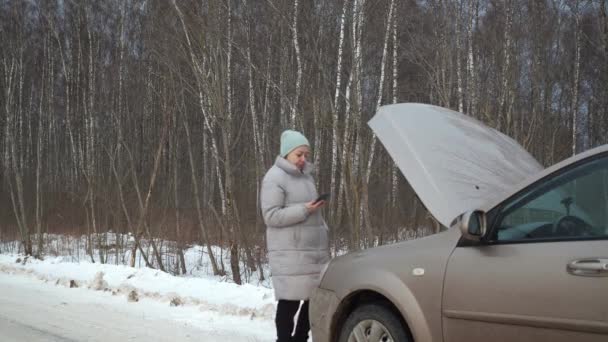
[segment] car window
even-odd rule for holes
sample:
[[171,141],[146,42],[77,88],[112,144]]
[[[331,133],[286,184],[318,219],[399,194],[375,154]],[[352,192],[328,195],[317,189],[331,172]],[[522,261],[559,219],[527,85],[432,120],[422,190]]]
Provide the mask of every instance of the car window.
[[555,239],[608,238],[608,157],[594,159],[578,165],[563,172],[559,171],[540,182],[536,183],[523,193],[502,207],[497,217],[494,233],[494,239],[500,241],[509,241]]

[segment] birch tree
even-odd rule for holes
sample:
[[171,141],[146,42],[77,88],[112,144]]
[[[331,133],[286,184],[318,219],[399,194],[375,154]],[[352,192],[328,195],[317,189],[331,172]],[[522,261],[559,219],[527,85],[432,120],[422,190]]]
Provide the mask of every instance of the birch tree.
[[475,59],[473,32],[475,29],[478,21],[479,5],[479,0],[469,0],[468,6],[467,25],[467,71],[468,75],[467,79],[468,87],[467,85],[469,102],[468,109],[468,114],[472,116],[476,116],[477,110],[478,97],[477,90],[477,79]]
[[[340,105],[339,101],[340,97],[342,77],[342,65],[343,51],[345,31],[346,15],[349,3],[349,0],[344,0],[340,22],[340,30],[338,44],[338,48],[336,72],[336,82],[334,99],[333,104],[332,127],[332,148],[331,153],[332,159],[331,163],[330,188],[330,193],[332,198],[336,198],[336,183],[338,167],[338,146],[340,142],[339,131],[339,111]],[[332,209],[337,207],[338,201],[333,201],[337,204],[332,204]],[[330,216],[333,216],[334,210],[330,210]]]
[[[365,223],[367,228],[368,244],[373,244],[372,224],[369,212],[369,184],[375,152],[376,138],[375,134],[372,133],[371,143],[368,155],[367,166],[365,170],[362,189],[362,198],[360,210],[360,217],[365,217]],[[380,68],[380,74],[377,99],[374,113],[377,112],[382,103],[385,77],[385,73],[389,38],[391,33],[392,26],[393,12],[395,5],[394,0],[391,0],[387,17],[387,21],[384,38],[384,43]]]
[[298,32],[297,28],[298,10],[299,0],[295,0],[294,2],[293,21],[291,29],[294,48],[297,65],[297,74],[295,88],[295,93],[293,102],[291,106],[291,116],[290,120],[291,124],[291,127],[295,129],[297,125],[296,122],[296,112],[298,108],[302,78],[302,63],[300,53],[300,48],[298,40]]
[[[505,23],[502,54],[503,60],[502,68],[500,73],[499,104],[500,116],[506,115],[505,122],[504,132],[512,132],[512,120],[510,108],[507,108],[507,102],[510,101],[508,96],[509,92],[508,88],[509,84],[509,75],[511,64],[511,32],[513,21],[513,7],[512,0],[506,0],[504,4],[505,8]],[[498,121],[502,123],[502,120]]]
[[[393,51],[392,60],[392,103],[395,104],[398,102],[398,45],[397,22],[397,11],[396,7],[393,11],[392,24],[392,53]],[[391,205],[393,209],[396,207],[397,198],[399,189],[398,186],[398,171],[396,166],[393,161],[391,171]]]
[[[200,244],[213,272],[236,278],[230,281],[245,282],[264,262],[264,231],[259,213],[259,180],[275,158],[281,130],[293,127],[307,132],[315,146],[318,188],[333,193],[328,215],[335,247],[351,250],[431,233],[434,222],[383,151],[365,123],[381,105],[400,101],[436,104],[466,112],[513,137],[545,165],[585,149],[589,139],[594,146],[607,142],[605,114],[608,45],[606,1],[517,1],[461,0],[396,1],[332,0],[321,3],[297,2],[194,1],[133,3],[102,0],[92,3],[5,0],[0,6],[0,118],[0,149],[2,156],[0,203],[10,210],[0,217],[2,239],[18,239],[27,254],[44,253],[48,246],[44,232],[88,237],[85,258],[97,261],[127,260],[178,273],[185,271],[180,250],[188,244]],[[120,246],[112,254],[109,231],[117,234]],[[235,263],[224,269],[225,254]],[[132,254],[120,252],[124,240]]]
[[581,16],[579,6],[579,0],[574,0],[571,9],[573,13],[575,25],[574,28],[574,62],[573,60],[572,99],[571,109],[572,115],[572,156],[582,151],[584,147],[581,141],[584,124],[582,116],[579,112],[579,97],[580,75],[581,51]]
[[15,133],[22,110],[23,72],[23,48],[14,47],[17,49],[11,49],[18,54],[5,54],[3,60],[4,95],[5,101],[4,107],[6,120],[4,136],[5,138],[5,151],[4,155],[5,163],[5,173],[8,177],[9,192],[13,211],[19,230],[22,247],[25,255],[33,255],[31,238],[25,208],[23,181],[23,161],[17,157],[17,140],[20,136]]
[[[200,80],[204,75],[203,69],[200,64],[198,58],[195,56],[189,33],[185,23],[184,16],[174,0],[173,5],[178,15],[186,41],[189,55],[192,65],[193,70],[197,78],[197,90],[198,100],[203,116],[205,127],[209,132],[213,133],[205,108],[204,100]],[[191,149],[191,143],[188,139],[188,144],[193,184],[195,193],[195,197],[197,208],[199,225],[203,235],[207,241],[206,242],[207,252],[209,256],[213,271],[216,275],[224,273],[223,269],[220,271],[209,241],[203,220],[198,192],[198,186],[195,173]],[[222,199],[222,209],[224,213],[226,209],[223,193],[223,188],[219,170],[219,163],[216,164],[220,192]],[[216,161],[219,161],[219,153],[215,139],[212,135],[212,148]],[[185,131],[189,140],[188,122],[184,119]]]
[[453,16],[455,19],[455,30],[456,52],[456,62],[457,84],[458,107],[458,111],[462,113],[464,112],[464,82],[462,72],[462,59],[461,55],[462,47],[462,27],[461,8],[457,8],[458,4],[453,4]]

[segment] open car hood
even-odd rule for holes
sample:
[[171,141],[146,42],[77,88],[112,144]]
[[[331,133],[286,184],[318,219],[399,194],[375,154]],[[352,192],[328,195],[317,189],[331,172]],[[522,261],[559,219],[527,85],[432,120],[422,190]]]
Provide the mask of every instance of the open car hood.
[[514,140],[470,117],[449,109],[425,104],[405,103],[381,106],[377,113],[368,123],[430,213],[444,226],[449,227],[452,220],[465,211],[480,208],[485,202],[495,200],[504,195],[513,186],[545,168]]

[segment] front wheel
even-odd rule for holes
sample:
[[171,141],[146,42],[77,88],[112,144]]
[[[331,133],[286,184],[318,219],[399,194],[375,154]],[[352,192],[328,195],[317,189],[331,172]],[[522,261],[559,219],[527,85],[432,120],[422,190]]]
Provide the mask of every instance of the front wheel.
[[408,333],[404,328],[399,318],[388,307],[378,304],[365,304],[354,310],[348,317],[340,333],[339,342],[410,342],[411,340]]

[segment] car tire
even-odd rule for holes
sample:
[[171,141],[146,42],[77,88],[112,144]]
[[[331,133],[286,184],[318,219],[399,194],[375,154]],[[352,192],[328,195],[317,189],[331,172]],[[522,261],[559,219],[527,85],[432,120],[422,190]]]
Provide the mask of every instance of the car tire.
[[365,341],[374,342],[411,342],[412,340],[401,322],[400,318],[388,307],[379,303],[372,303],[363,305],[357,308],[350,314],[342,327],[339,338],[339,342],[361,342]]

